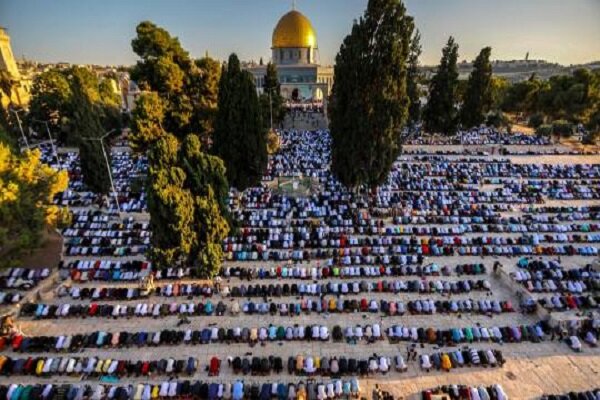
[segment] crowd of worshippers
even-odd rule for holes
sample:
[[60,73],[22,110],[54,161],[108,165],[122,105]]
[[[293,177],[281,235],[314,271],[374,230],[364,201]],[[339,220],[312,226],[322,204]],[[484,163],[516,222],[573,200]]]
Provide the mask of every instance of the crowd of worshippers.
[[0,270],[0,289],[21,290],[28,290],[36,286],[50,275],[50,268],[28,268],[14,267]]
[[489,315],[515,312],[511,300],[479,299],[460,299],[443,300],[423,299],[407,301],[392,301],[361,298],[361,299],[326,298],[314,299],[306,297],[299,301],[287,303],[251,301],[233,302],[229,305],[220,300],[215,306],[211,300],[192,302],[113,304],[103,304],[94,302],[87,304],[79,304],[63,303],[59,304],[27,303],[21,306],[20,316],[38,319],[58,319],[87,317],[110,318],[128,318],[137,317],[158,318],[170,316],[212,316],[237,315],[241,313],[249,315],[277,315],[291,317],[314,313],[354,313],[361,312],[378,313],[390,316],[401,316],[405,314],[418,315],[450,314],[467,313]]
[[[275,267],[255,267],[249,268],[242,266],[224,266],[220,271],[219,275],[226,278],[238,278],[242,280],[284,279],[305,280],[319,281],[331,278],[348,279],[363,277],[367,278],[388,277],[406,277],[411,276],[426,277],[451,276],[452,272],[449,266],[440,266],[434,262],[426,265],[382,266],[340,266],[336,265],[326,266],[314,265],[310,266],[296,265],[279,265]],[[469,275],[482,275],[487,273],[484,263],[473,263],[469,264],[458,264],[455,268],[456,276]]]
[[574,391],[563,394],[546,395],[542,396],[540,400],[600,400],[600,388],[596,388],[591,390],[578,392]]
[[500,384],[495,384],[488,386],[478,385],[480,386],[462,385],[451,384],[453,385],[445,385],[435,388],[422,391],[420,398],[423,400],[431,400],[435,399],[446,400],[507,400],[509,399],[504,390]]
[[145,253],[150,243],[150,237],[149,222],[136,222],[133,218],[129,217],[118,222],[114,220],[107,214],[99,211],[85,210],[74,211],[71,226],[62,230],[62,234],[64,238],[64,254],[68,256],[131,256]]
[[[394,325],[384,330],[378,323],[343,327],[335,324],[331,331],[324,325],[273,325],[258,327],[237,327],[229,328],[211,326],[201,329],[189,329],[185,330],[167,329],[160,331],[117,332],[97,331],[87,334],[62,335],[58,336],[25,336],[17,334],[0,338],[0,351],[10,349],[15,352],[29,353],[44,352],[76,352],[86,348],[112,348],[147,347],[174,345],[203,345],[213,343],[246,343],[251,345],[259,343],[289,341],[328,341],[354,343],[372,343],[376,341],[388,339],[390,343],[408,342],[436,344],[440,346],[452,346],[457,344],[485,342],[492,343],[518,343],[527,341],[537,343],[555,337],[553,329],[545,322],[540,322],[533,325],[521,325],[484,327],[476,325],[470,327],[441,329]],[[576,332],[584,338],[594,338],[597,342],[598,321],[596,320],[582,325]]]
[[498,145],[526,145],[547,146],[552,145],[548,138],[516,132],[509,133],[500,131],[493,127],[481,127],[468,130],[459,130],[456,134],[449,136],[440,136],[430,137],[421,135],[411,139],[404,144],[409,145],[485,145],[489,144]]
[[[241,297],[271,297],[337,295],[367,293],[371,292],[380,293],[421,293],[462,294],[474,291],[489,291],[492,285],[486,280],[458,280],[454,281],[436,280],[426,281],[422,280],[364,281],[331,281],[321,284],[317,283],[265,284],[231,286],[222,285],[219,292],[222,296]],[[211,297],[214,292],[213,287],[208,284],[197,284],[177,282],[156,286],[153,293],[138,288],[130,287],[98,287],[61,286],[57,290],[57,296],[62,297],[68,296],[74,299],[112,300],[132,300],[150,296],[167,297]]]
[[[111,164],[112,182],[115,188],[121,211],[128,212],[141,212],[146,210],[146,194],[141,183],[147,173],[148,167],[147,157],[129,152],[117,151],[111,151]],[[54,203],[64,206],[75,207],[86,207],[94,205],[101,205],[112,211],[118,211],[112,199],[104,199],[100,196],[88,190],[84,185],[79,164],[79,156],[77,152],[59,153],[57,162],[50,145],[39,146],[42,153],[42,160],[58,170],[67,170],[69,174],[69,186],[67,190],[57,195]]]
[[50,269],[46,268],[26,268],[14,267],[1,270],[0,273],[0,305],[18,304],[23,298],[23,292],[31,289],[35,287],[43,280],[47,278],[50,274]]
[[104,383],[90,384],[78,383],[66,384],[50,383],[25,385],[14,383],[6,385],[0,385],[0,397],[8,399],[39,400],[87,399],[94,400],[148,400],[160,398],[223,400],[241,400],[246,399],[269,400],[295,400],[318,399],[316,400],[358,398],[361,387],[358,379],[354,377],[347,379],[334,379],[323,381],[310,380],[291,383],[274,382],[266,383],[246,383],[242,380],[237,380],[233,382],[208,382],[184,380],[172,378],[155,384],[145,383],[122,385]]
[[185,374],[191,376],[195,374],[198,369],[199,364],[198,360],[192,357],[178,360],[171,358],[148,361],[138,361],[91,357],[38,357],[16,358],[0,355],[0,374],[6,376],[29,375],[40,377],[65,376],[80,376],[85,378],[106,376],[129,377],[164,375],[178,375]]
[[575,294],[581,294],[585,292],[595,292],[600,290],[600,272],[596,271],[591,264],[587,264],[584,268],[572,268],[566,269],[558,262],[551,260],[530,260],[524,258],[519,260],[517,264],[518,270],[511,274],[514,280],[520,283],[530,292],[559,292]]
[[568,148],[566,147],[528,147],[524,148],[516,146],[511,147],[488,148],[482,147],[468,147],[458,150],[448,148],[442,149],[438,147],[428,148],[423,147],[407,148],[403,148],[403,154],[405,157],[408,155],[419,157],[441,157],[452,156],[453,158],[465,156],[488,156],[493,155],[497,157],[492,161],[508,161],[508,159],[497,158],[502,156],[529,155],[582,155],[595,154],[592,150]]

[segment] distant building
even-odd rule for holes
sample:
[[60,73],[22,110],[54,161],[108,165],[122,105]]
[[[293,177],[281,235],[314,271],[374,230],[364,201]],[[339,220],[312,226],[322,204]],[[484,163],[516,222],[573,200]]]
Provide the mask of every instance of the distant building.
[[[309,19],[297,10],[292,10],[281,17],[276,25],[272,35],[272,63],[276,65],[282,96],[289,102],[323,102],[324,109],[333,84],[333,66],[320,66],[319,61],[319,54],[316,33]],[[259,65],[253,64],[245,68],[255,77],[257,92],[262,93],[266,71],[266,65]]]
[[29,102],[29,96],[31,84],[31,80],[21,76],[16,62],[14,58],[10,42],[10,37],[4,28],[0,26],[0,70],[8,72],[8,75],[13,85],[10,99],[2,93],[1,98],[2,104],[5,105],[12,103],[21,106],[26,106]]

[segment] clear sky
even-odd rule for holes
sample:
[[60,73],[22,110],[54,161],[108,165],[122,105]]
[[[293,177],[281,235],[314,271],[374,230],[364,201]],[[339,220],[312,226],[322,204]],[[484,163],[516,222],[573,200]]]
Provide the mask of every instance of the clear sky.
[[[138,22],[148,19],[164,27],[179,39],[192,56],[201,57],[207,50],[211,56],[223,59],[231,52],[236,52],[244,60],[269,59],[272,30],[280,16],[291,9],[292,0],[0,0],[0,25],[8,28],[15,57],[25,56],[36,61],[108,64],[131,64],[136,61],[130,45]],[[482,47],[489,45],[493,48],[492,59],[521,59],[529,50],[531,59],[544,59],[565,64],[582,63],[600,59],[600,0],[405,0],[409,13],[414,16],[421,32],[424,51],[421,62],[434,65],[439,60],[441,48],[449,35],[454,35],[460,46],[460,60],[471,60]],[[322,64],[332,63],[343,38],[350,30],[353,20],[363,13],[368,0],[297,0],[297,9],[310,18],[317,33]]]

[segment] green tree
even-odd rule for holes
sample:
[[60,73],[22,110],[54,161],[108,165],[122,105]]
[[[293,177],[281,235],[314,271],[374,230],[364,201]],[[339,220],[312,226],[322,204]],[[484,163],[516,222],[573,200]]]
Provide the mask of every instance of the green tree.
[[56,194],[65,190],[68,184],[68,176],[66,171],[57,171],[42,162],[40,150],[26,151],[22,154],[12,152],[10,148],[0,140],[0,267],[8,267],[18,265],[19,258],[27,251],[31,250],[39,245],[43,228],[56,226],[68,217],[68,210],[52,204],[52,200]]
[[450,37],[446,45],[442,51],[442,58],[435,74],[431,80],[429,88],[429,95],[428,102],[424,110],[423,118],[426,131],[433,133],[443,133],[449,135],[456,133],[458,122],[458,115],[456,106],[457,100],[456,92],[458,84],[458,71],[457,67],[458,51],[458,44],[456,44],[454,38]]
[[120,97],[114,90],[114,84],[109,77],[101,79],[93,72],[86,68],[76,67],[66,70],[52,69],[41,74],[36,77],[33,84],[29,111],[27,118],[32,124],[36,121],[47,121],[52,132],[61,132],[60,139],[70,145],[77,145],[79,140],[79,132],[73,125],[73,117],[79,106],[74,100],[72,88],[75,80],[85,95],[93,105],[103,127],[108,130],[112,129],[121,130],[123,126],[120,108]]
[[229,58],[226,69],[222,72],[219,91],[219,101],[213,141],[213,153],[223,159],[227,172],[227,177],[230,184],[240,190],[259,184],[267,164],[267,133],[262,124],[261,112],[253,77],[249,72],[241,70],[239,61],[236,55],[232,54]]
[[491,109],[496,110],[500,109],[509,88],[510,84],[507,79],[502,77],[492,76],[491,81]]
[[407,78],[407,94],[409,98],[408,120],[411,125],[418,123],[421,119],[421,112],[420,91],[418,85],[421,78],[421,75],[419,71],[419,58],[422,52],[422,48],[420,42],[421,35],[418,29],[415,29],[411,39],[410,47],[410,51],[408,59]]
[[532,127],[532,128],[536,129],[543,124],[544,124],[544,115],[541,113],[537,113],[531,115],[528,121],[528,126]]
[[[86,89],[84,76],[75,76],[71,84],[73,108],[73,113],[71,121],[71,125],[73,132],[77,132],[81,171],[84,183],[93,191],[97,193],[108,194],[110,190],[110,179],[103,152],[103,145],[100,139],[104,134],[99,115],[99,106],[92,101],[90,91]],[[110,150],[105,150],[110,163]]]
[[332,171],[344,185],[352,188],[364,183],[371,187],[383,183],[401,149],[401,130],[408,117],[409,98],[407,94],[407,65],[414,26],[413,19],[407,15],[405,6],[398,0],[370,0],[363,16],[355,22],[350,33],[344,40],[336,57],[335,74],[330,111],[330,126],[332,138]]
[[284,100],[280,93],[280,86],[275,65],[271,63],[267,63],[266,72],[263,88],[263,92],[260,96],[260,102],[262,113],[262,118],[264,126],[268,130],[271,126],[271,108],[272,110],[273,125],[279,125],[283,120],[285,113]]
[[553,134],[564,137],[568,137],[572,135],[573,133],[573,126],[569,121],[563,120],[556,120],[552,122],[552,126]]
[[198,132],[205,138],[211,137],[214,131],[214,125],[218,108],[218,98],[219,82],[221,74],[221,63],[218,61],[207,56],[196,61],[196,65],[200,71],[196,76],[198,81],[197,86],[198,90],[197,94],[198,112]]
[[487,112],[491,109],[493,101],[492,84],[492,66],[490,61],[491,51],[491,47],[485,47],[480,52],[473,64],[473,69],[468,79],[467,88],[461,110],[461,122],[464,127],[471,127],[478,126],[484,122]]
[[149,153],[148,206],[151,215],[152,247],[148,257],[159,266],[183,265],[196,266],[204,276],[213,276],[220,268],[223,256],[221,245],[229,230],[228,223],[221,213],[219,201],[212,185],[221,191],[227,186],[222,161],[201,151],[199,138],[189,134],[182,147],[176,137],[170,134],[166,134],[153,144]]
[[536,135],[542,137],[548,137],[552,136],[553,132],[553,128],[552,125],[548,124],[542,124],[536,128]]
[[166,134],[163,128],[163,123],[166,105],[157,92],[145,92],[139,96],[136,102],[136,106],[132,112],[131,132],[129,136],[129,141],[133,150],[140,152],[144,152],[148,150],[152,144],[158,140]]
[[220,69],[218,62],[207,57],[196,61],[191,60],[176,38],[172,38],[166,30],[146,21],[138,24],[136,37],[132,42],[133,49],[140,58],[131,72],[132,77],[146,92],[137,101],[132,117],[131,143],[135,150],[149,153],[149,170],[146,188],[151,227],[153,234],[149,258],[159,267],[181,265],[197,267],[204,276],[212,276],[219,270],[223,256],[221,245],[229,230],[227,207],[228,185],[222,160],[203,151],[199,134],[206,140],[211,135],[215,125]]
[[70,109],[72,93],[69,80],[67,74],[56,69],[52,69],[42,73],[35,77],[31,91],[31,98],[29,106],[29,117],[32,119],[47,121],[52,129],[57,130],[62,128],[67,122],[71,115]]

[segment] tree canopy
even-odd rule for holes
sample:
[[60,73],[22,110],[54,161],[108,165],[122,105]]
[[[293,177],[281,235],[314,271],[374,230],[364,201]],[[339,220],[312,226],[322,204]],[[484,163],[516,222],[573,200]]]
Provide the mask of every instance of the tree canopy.
[[219,100],[213,140],[213,153],[223,159],[227,172],[227,178],[231,185],[239,190],[243,190],[251,186],[258,185],[266,168],[268,159],[267,152],[267,131],[263,126],[260,106],[255,87],[254,79],[250,73],[241,69],[239,59],[234,53],[229,57],[227,65],[221,75],[219,94]]
[[442,51],[442,58],[435,74],[431,80],[429,88],[429,95],[428,102],[424,110],[423,118],[424,122],[425,130],[431,133],[442,133],[450,135],[456,132],[458,124],[458,114],[456,106],[457,101],[458,73],[457,65],[458,53],[458,46],[453,37],[450,37],[446,45]]
[[149,258],[160,266],[185,265],[197,267],[207,276],[212,276],[219,271],[223,256],[221,245],[229,230],[228,224],[220,209],[220,201],[225,202],[227,183],[224,177],[224,167],[221,160],[201,151],[200,139],[194,135],[188,135],[182,145],[174,135],[166,134],[153,145],[149,153],[148,206],[151,215],[152,243]]
[[132,49],[140,58],[131,70],[131,78],[137,82],[141,89],[156,92],[160,98],[164,100],[164,113],[162,125],[165,131],[173,134],[181,139],[190,133],[209,135],[213,130],[218,92],[219,67],[218,62],[207,57],[196,61],[192,60],[187,52],[182,47],[178,39],[170,35],[168,31],[148,21],[139,23],[136,29],[137,36],[132,40]]
[[77,133],[81,170],[84,183],[89,188],[96,193],[107,194],[110,192],[110,178],[103,151],[105,151],[110,165],[110,150],[103,150],[103,145],[100,139],[105,133],[100,120],[99,112],[99,108],[93,101],[92,97],[94,93],[87,89],[84,76],[75,76],[71,84],[72,99],[73,103],[78,105],[73,110],[71,118],[71,128]]
[[200,60],[192,61],[177,39],[170,36],[168,32],[150,22],[141,22],[137,28],[137,36],[132,42],[133,49],[140,58],[130,74],[145,91],[138,99],[132,115],[132,128],[130,140],[134,150],[148,153],[149,170],[146,188],[152,233],[152,245],[148,257],[159,266],[183,265],[197,267],[204,276],[212,276],[219,270],[223,257],[221,245],[229,230],[227,200],[229,186],[225,176],[226,171],[222,160],[203,151],[200,135],[205,139],[212,134],[215,124],[220,66],[216,61],[206,57]]
[[408,121],[412,126],[421,120],[421,110],[420,93],[418,85],[421,78],[421,74],[419,70],[419,58],[422,52],[420,41],[420,32],[416,28],[411,38],[410,51],[408,59],[407,78],[407,94],[409,98]]
[[598,129],[598,116],[600,112],[600,71],[592,71],[585,69],[578,69],[569,75],[555,75],[544,81],[533,74],[529,80],[515,83],[508,87],[501,106],[504,111],[524,113],[531,116],[535,115],[536,124],[542,123],[544,119],[549,121],[560,120],[566,120],[572,123],[584,123],[590,130]]
[[76,67],[65,70],[51,69],[35,77],[32,89],[29,110],[26,120],[32,126],[39,126],[39,121],[47,121],[51,131],[60,133],[60,139],[70,145],[78,145],[80,132],[73,124],[73,118],[79,107],[78,101],[74,97],[72,88],[76,81],[85,95],[93,105],[102,126],[106,130],[114,129],[119,130],[123,127],[119,94],[114,91],[115,81],[110,77],[98,77],[95,73],[85,68]]
[[407,93],[407,65],[414,26],[413,19],[407,15],[405,5],[400,0],[370,0],[363,16],[355,22],[350,33],[344,40],[336,57],[335,74],[330,111],[330,126],[332,138],[332,171],[345,186],[355,187],[363,183],[374,187],[385,180],[401,148],[401,129],[407,120],[409,100]]
[[461,123],[466,128],[478,126],[485,121],[486,115],[493,105],[492,78],[492,66],[490,61],[491,51],[491,47],[485,47],[480,52],[473,64],[473,69],[469,77],[465,95],[461,110]]
[[68,176],[66,171],[57,171],[42,162],[40,150],[26,151],[22,154],[15,153],[0,139],[0,266],[4,267],[16,265],[21,255],[39,245],[43,227],[53,227],[69,217],[67,209],[52,204],[52,200],[56,194],[65,190],[68,184]]

